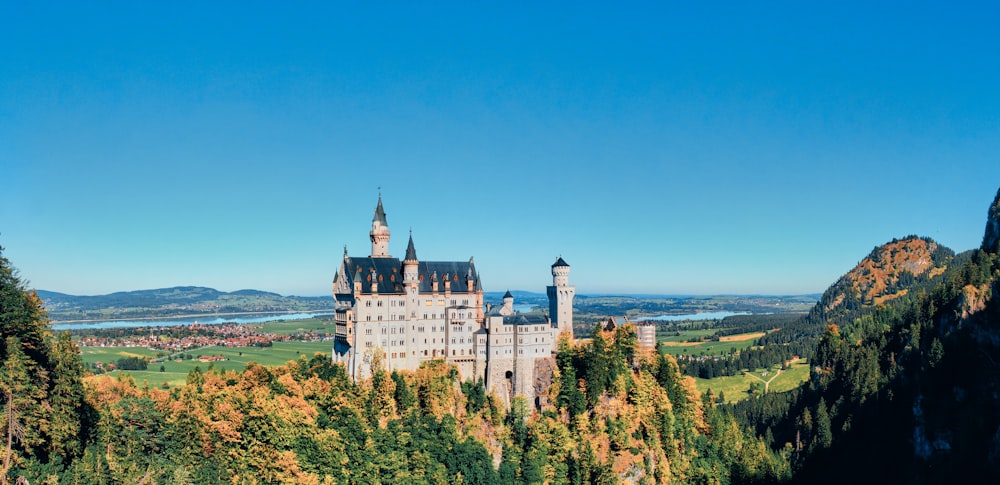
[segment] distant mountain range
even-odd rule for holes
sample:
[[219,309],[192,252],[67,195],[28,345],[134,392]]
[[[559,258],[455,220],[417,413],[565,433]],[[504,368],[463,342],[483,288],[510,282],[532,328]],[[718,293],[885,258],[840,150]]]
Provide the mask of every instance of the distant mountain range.
[[[333,310],[333,298],[327,296],[317,297],[285,296],[271,292],[249,289],[227,292],[200,286],[179,286],[168,288],[117,292],[105,295],[81,296],[37,289],[52,321],[100,320],[167,317],[212,314],[225,314],[255,312],[288,312]],[[798,308],[807,308],[817,301],[818,295],[804,295],[789,297],[759,297],[755,296],[713,297],[700,296],[696,297],[643,295],[578,295],[576,305],[583,314],[601,311],[622,314],[628,309],[642,308],[648,313],[676,313],[723,310],[744,311],[776,311],[775,303],[782,302],[777,311],[793,311]],[[547,297],[545,293],[511,290],[517,304],[528,304],[547,309]],[[486,292],[483,297],[487,303],[499,304],[505,292]]]
[[332,297],[316,297],[284,296],[270,292],[248,289],[231,292],[223,292],[211,288],[192,286],[182,286],[169,288],[131,291],[92,296],[79,296],[42,290],[37,291],[53,321],[109,319],[166,317],[187,315],[253,312],[286,312],[331,310],[334,306]]

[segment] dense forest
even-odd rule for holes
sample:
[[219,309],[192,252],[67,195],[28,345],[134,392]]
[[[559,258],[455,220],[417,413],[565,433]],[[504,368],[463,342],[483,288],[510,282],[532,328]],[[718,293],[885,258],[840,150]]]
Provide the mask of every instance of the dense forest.
[[710,396],[701,397],[670,355],[637,354],[634,330],[626,325],[613,332],[596,332],[591,343],[582,346],[564,339],[556,359],[558,365],[546,404],[539,411],[517,396],[509,405],[486,393],[481,382],[460,382],[456,369],[436,360],[413,372],[376,371],[371,379],[352,383],[341,365],[318,353],[273,369],[251,364],[239,372],[198,368],[190,373],[185,386],[165,391],[137,383],[130,378],[85,377],[78,352],[68,333],[51,334],[38,296],[25,288],[8,260],[0,258],[4,374],[2,381],[5,443],[2,482],[97,484],[102,483],[547,483],[777,482],[791,477],[787,460],[727,413],[719,412]]
[[981,248],[956,255],[930,240],[912,237],[877,248],[856,268],[828,290],[814,310],[799,325],[772,334],[776,342],[815,338],[817,342],[810,382],[792,393],[768,394],[725,407],[779,449],[790,449],[796,481],[835,483],[860,477],[883,483],[940,483],[977,479],[995,483],[1000,477],[1000,302],[1000,193],[988,213],[987,228]]
[[389,372],[378,366],[371,379],[352,383],[342,367],[319,353],[273,368],[252,364],[240,371],[197,368],[188,375],[186,386],[166,390],[151,388],[128,377],[86,376],[76,347],[68,333],[52,334],[41,302],[0,252],[0,329],[1,333],[0,426],[4,437],[1,483],[496,483],[838,483],[848,480],[887,483],[936,483],[1000,478],[1000,299],[1000,191],[990,209],[982,247],[956,255],[929,239],[909,237],[879,247],[829,289],[809,315],[761,338],[762,348],[808,344],[813,366],[809,382],[792,392],[763,394],[732,404],[718,404],[710,392],[700,396],[673,356],[639,352],[629,324],[604,332],[597,326],[589,342],[560,341],[552,384],[538,409],[518,397],[509,403],[485,391],[481,382],[461,381],[455,369],[438,360],[411,372]]

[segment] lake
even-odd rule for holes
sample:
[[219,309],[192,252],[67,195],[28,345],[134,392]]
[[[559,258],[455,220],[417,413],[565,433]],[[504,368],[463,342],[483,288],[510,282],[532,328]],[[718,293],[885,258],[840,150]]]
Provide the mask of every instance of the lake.
[[148,319],[82,322],[72,323],[54,323],[49,326],[54,330],[101,329],[170,326],[191,325],[195,323],[209,325],[226,323],[249,324],[273,321],[299,320],[321,316],[333,315],[332,312],[305,312],[301,313],[267,313],[224,316],[179,317]]
[[668,315],[662,315],[651,317],[645,317],[636,320],[642,321],[644,320],[657,321],[673,321],[696,320],[720,320],[726,317],[740,315],[750,315],[750,312],[736,312],[720,311],[718,312],[705,312],[690,314]]

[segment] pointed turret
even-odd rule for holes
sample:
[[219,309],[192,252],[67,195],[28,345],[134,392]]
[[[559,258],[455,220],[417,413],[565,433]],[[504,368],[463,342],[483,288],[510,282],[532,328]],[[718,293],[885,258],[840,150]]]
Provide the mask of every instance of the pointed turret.
[[414,246],[412,234],[412,230],[411,230],[409,238],[408,244],[404,261],[418,261]]
[[372,252],[371,257],[390,257],[388,253],[388,246],[390,235],[386,217],[381,198],[381,193],[379,196],[377,206],[374,212],[370,234],[370,238],[372,243]]
[[419,264],[416,253],[411,229],[405,258],[403,262],[403,272],[404,282],[407,286],[407,292],[415,295],[418,290],[418,274]]
[[513,306],[514,302],[514,298],[508,289],[502,299],[502,306],[499,313],[505,316],[512,315],[514,314],[514,310]]
[[360,295],[363,290],[362,285],[362,274],[361,267],[362,266],[358,265],[354,276],[352,281],[353,283],[355,297],[356,296]]
[[374,213],[373,222],[379,222],[383,226],[387,227],[387,222],[381,198],[381,194],[379,194],[378,199],[377,206]]

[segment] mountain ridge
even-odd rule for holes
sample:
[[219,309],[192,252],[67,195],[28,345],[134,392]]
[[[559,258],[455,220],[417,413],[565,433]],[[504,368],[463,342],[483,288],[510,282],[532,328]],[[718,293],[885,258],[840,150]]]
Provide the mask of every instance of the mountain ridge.
[[225,292],[211,288],[198,286],[176,286],[165,288],[116,292],[104,295],[94,295],[80,296],[44,290],[36,290],[52,320],[77,320],[165,317],[212,313],[313,311],[333,309],[333,297],[320,297],[284,296],[271,292],[249,289]]

